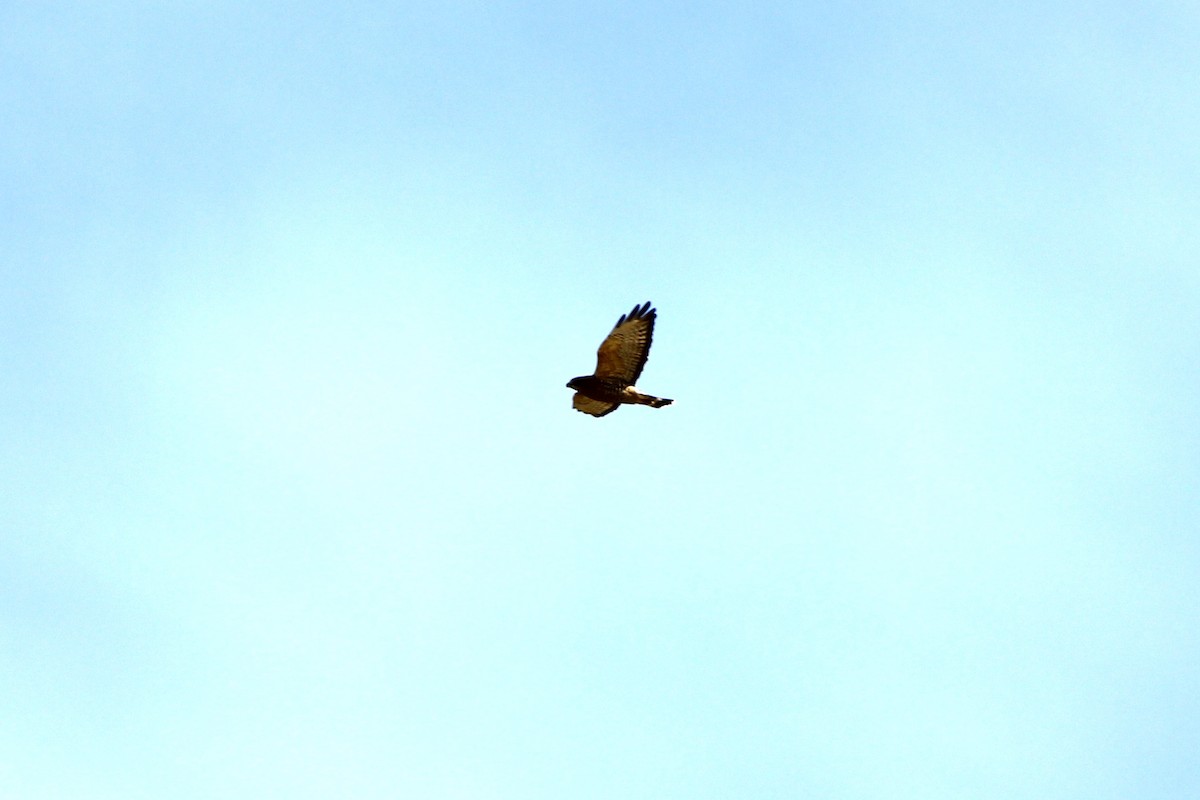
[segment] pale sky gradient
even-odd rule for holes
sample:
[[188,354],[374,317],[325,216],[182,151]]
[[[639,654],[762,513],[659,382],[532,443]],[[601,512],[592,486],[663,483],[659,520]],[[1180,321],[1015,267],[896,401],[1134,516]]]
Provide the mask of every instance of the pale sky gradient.
[[[6,800],[284,798],[1015,800],[1200,797],[1200,14],[1193,3],[645,3],[14,3],[0,6],[0,470],[0,793]],[[567,379],[591,371],[596,347],[618,316],[646,299],[660,310],[655,346],[640,386],[677,404],[591,418],[571,410]]]

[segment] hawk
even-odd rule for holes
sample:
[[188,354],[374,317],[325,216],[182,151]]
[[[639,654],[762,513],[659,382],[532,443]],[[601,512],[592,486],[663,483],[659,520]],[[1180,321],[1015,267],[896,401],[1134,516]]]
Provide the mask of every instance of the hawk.
[[649,301],[640,306],[635,305],[630,314],[622,315],[598,349],[595,374],[573,378],[566,386],[577,391],[573,399],[573,406],[576,410],[598,417],[611,413],[622,404],[644,404],[658,409],[674,401],[640,393],[634,385],[646,362],[651,345],[656,314]]

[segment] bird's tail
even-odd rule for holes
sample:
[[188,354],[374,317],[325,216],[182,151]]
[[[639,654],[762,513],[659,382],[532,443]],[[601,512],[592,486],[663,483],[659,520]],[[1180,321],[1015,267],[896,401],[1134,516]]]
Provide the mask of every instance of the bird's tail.
[[654,408],[660,408],[672,404],[674,400],[670,399],[660,398],[643,394],[638,394],[636,401],[639,404],[649,405]]

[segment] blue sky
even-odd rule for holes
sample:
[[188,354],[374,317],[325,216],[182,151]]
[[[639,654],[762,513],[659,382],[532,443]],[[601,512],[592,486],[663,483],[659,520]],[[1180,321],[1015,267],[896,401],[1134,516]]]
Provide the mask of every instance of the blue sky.
[[[0,402],[0,791],[11,798],[1114,798],[1180,798],[1200,794],[1200,423],[1200,180],[1199,17],[1191,4],[379,3],[8,3],[0,11],[0,356],[6,387]],[[660,320],[642,389],[677,400],[667,409],[628,408],[599,420],[573,412],[565,381],[592,368],[596,346],[620,313],[650,299]]]

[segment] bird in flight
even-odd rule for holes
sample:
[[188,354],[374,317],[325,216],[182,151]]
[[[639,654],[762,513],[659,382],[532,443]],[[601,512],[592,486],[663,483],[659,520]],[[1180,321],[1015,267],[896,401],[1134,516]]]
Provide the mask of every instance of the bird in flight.
[[575,390],[573,406],[576,410],[598,417],[611,413],[622,404],[642,404],[657,408],[671,404],[673,400],[640,393],[634,385],[640,375],[647,360],[652,341],[656,310],[647,302],[640,306],[635,305],[629,314],[622,315],[598,349],[596,370],[593,375],[575,377],[566,386]]

